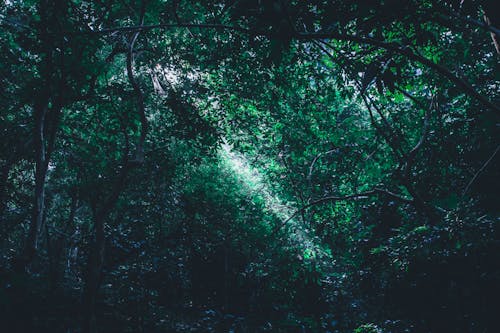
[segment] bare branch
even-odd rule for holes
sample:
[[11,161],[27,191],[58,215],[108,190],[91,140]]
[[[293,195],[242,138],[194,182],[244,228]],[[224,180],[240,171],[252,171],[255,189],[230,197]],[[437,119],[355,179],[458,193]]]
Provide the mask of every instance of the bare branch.
[[336,148],[323,152],[322,152],[316,155],[313,160],[309,168],[309,172],[307,178],[308,181],[311,188],[311,179],[315,163],[316,163],[318,159],[325,155],[331,154],[337,150],[337,148]]
[[479,176],[486,168],[489,164],[494,158],[500,149],[500,145],[499,144],[493,153],[486,161],[479,170],[475,173],[473,177],[469,182],[465,188],[462,193],[462,196],[466,196],[465,195],[477,179]]

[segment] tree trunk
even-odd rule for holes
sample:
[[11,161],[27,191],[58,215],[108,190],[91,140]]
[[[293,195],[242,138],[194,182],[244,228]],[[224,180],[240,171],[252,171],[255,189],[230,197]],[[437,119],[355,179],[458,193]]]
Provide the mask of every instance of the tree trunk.
[[95,309],[97,297],[101,281],[102,271],[104,264],[105,244],[104,221],[115,206],[126,183],[126,179],[129,171],[128,155],[129,149],[128,144],[124,151],[123,160],[123,165],[122,170],[117,180],[109,197],[101,208],[93,207],[94,215],[94,227],[95,237],[93,245],[91,249],[87,266],[87,273],[85,281],[85,286],[83,296],[83,316],[82,333],[96,333],[97,329]]
[[96,333],[97,331],[96,315],[95,310],[98,291],[100,286],[102,269],[104,264],[105,241],[104,228],[104,217],[100,214],[94,217],[95,238],[89,257],[85,287],[83,297],[83,320],[82,333]]
[[[34,127],[33,138],[35,157],[35,186],[32,219],[29,228],[27,237],[21,258],[18,258],[14,268],[18,270],[25,270],[34,258],[37,251],[40,232],[42,228],[45,208],[45,185],[48,167],[54,146],[61,111],[63,103],[63,92],[65,87],[65,83],[63,75],[59,77],[57,86],[59,90],[59,94],[54,95],[51,87],[54,80],[54,56],[53,51],[55,47],[55,41],[50,35],[49,7],[51,4],[47,1],[40,1],[39,14],[43,22],[41,40],[45,57],[39,67],[42,79],[40,80],[41,90],[37,92],[33,108],[34,118]],[[64,67],[58,69],[63,73]]]
[[16,260],[14,269],[18,271],[24,271],[35,256],[37,249],[40,230],[42,225],[45,205],[45,183],[48,164],[46,159],[45,138],[44,140],[45,130],[45,119],[47,114],[49,98],[45,94],[34,106],[34,118],[35,122],[34,131],[35,159],[35,187],[34,196],[32,217],[23,251],[20,257]]

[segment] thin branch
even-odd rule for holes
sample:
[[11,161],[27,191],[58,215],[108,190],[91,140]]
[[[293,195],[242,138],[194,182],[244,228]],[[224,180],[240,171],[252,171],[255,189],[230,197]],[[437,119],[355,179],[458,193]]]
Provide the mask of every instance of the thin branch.
[[499,144],[493,153],[486,161],[479,170],[475,173],[473,177],[469,182],[465,188],[462,193],[462,196],[466,196],[465,195],[477,179],[479,176],[486,168],[489,164],[494,158],[500,149],[500,145]]
[[322,152],[316,155],[313,160],[309,168],[309,172],[307,178],[310,188],[311,186],[311,179],[315,163],[316,163],[318,159],[325,155],[326,155],[330,154],[334,152],[339,148],[335,148],[324,152]]
[[[499,42],[500,35],[498,32],[490,31],[490,35],[495,48],[498,54],[500,55],[500,40]],[[484,15],[484,20],[488,26],[490,26],[491,20],[490,16],[485,12]]]
[[491,33],[495,34],[498,36],[500,36],[500,29],[486,22],[482,22],[478,20],[474,19],[470,17],[463,17],[458,15],[454,16],[457,17],[467,22],[477,26],[490,32]]
[[456,20],[451,19],[446,15],[449,15],[456,19],[466,22],[482,29],[490,32],[500,36],[500,29],[486,22],[481,21],[473,18],[469,16],[464,16],[459,13],[444,6],[439,6],[438,3],[438,7],[443,14],[437,14],[437,18],[447,21],[446,22],[455,24]]
[[131,26],[117,27],[98,30],[88,31],[72,32],[77,34],[86,33],[104,35],[113,33],[118,32],[135,32],[139,31],[144,32],[157,29],[165,29],[188,28],[213,29],[236,31],[241,32],[246,34],[255,35],[262,35],[269,36],[269,33],[262,31],[256,31],[241,27],[221,24],[216,24],[202,23],[198,24],[194,23],[174,23],[170,24],[141,25]]
[[431,111],[435,102],[431,101],[431,104],[425,111],[424,119],[423,124],[422,133],[419,140],[410,152],[407,154],[408,158],[408,164],[409,166],[414,159],[418,151],[421,147],[425,141],[429,131],[429,127]]
[[387,190],[379,188],[376,188],[372,190],[350,195],[342,196],[330,196],[319,199],[309,203],[297,210],[279,225],[275,229],[273,233],[276,233],[284,226],[299,214],[303,213],[304,211],[313,206],[329,202],[333,202],[351,200],[363,199],[367,199],[372,196],[382,194],[401,202],[408,204],[413,204],[413,200],[402,196]]

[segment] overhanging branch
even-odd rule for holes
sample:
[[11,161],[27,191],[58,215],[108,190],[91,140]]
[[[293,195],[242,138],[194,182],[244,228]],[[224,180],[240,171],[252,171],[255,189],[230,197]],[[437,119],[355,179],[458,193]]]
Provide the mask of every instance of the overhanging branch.
[[256,31],[249,29],[237,26],[226,25],[222,24],[213,24],[203,23],[199,24],[191,23],[174,23],[170,24],[141,25],[118,27],[97,30],[76,32],[76,34],[82,33],[87,34],[95,34],[104,35],[111,34],[117,32],[138,32],[136,31],[144,32],[157,29],[173,29],[177,28],[210,29],[223,30],[236,31],[241,32],[246,34],[255,35],[269,36],[269,34],[265,32],[261,31]]
[[[372,45],[405,56],[409,59],[427,66],[448,79],[459,87],[468,95],[476,99],[484,106],[500,114],[500,107],[494,104],[485,97],[478,93],[466,80],[455,75],[448,69],[420,55],[415,53],[408,47],[396,43],[380,41],[373,38],[344,34],[335,31],[321,32],[310,33],[304,32],[294,32],[291,37],[300,40],[308,40],[312,41],[317,40],[331,39],[356,42],[356,43]],[[271,33],[260,30],[255,30],[238,26],[219,24],[212,24],[176,23],[171,24],[141,25],[110,28],[98,30],[74,32],[67,34],[81,34],[81,33],[105,35],[117,32],[143,32],[158,29],[192,28],[207,29],[215,29],[241,32],[250,35],[271,37]]]
[[344,196],[327,196],[309,203],[297,210],[290,216],[275,228],[274,233],[276,233],[284,226],[299,214],[303,213],[306,210],[311,207],[321,204],[329,202],[333,202],[350,200],[365,199],[377,195],[384,195],[393,199],[400,202],[408,204],[413,204],[413,200],[402,196],[387,190],[379,188],[374,188],[376,189],[355,194],[348,195]]
[[500,107],[494,104],[475,90],[468,82],[452,73],[449,69],[434,62],[420,55],[415,53],[409,48],[399,44],[380,41],[372,38],[353,35],[341,34],[337,32],[319,32],[317,33],[298,33],[294,36],[300,40],[310,40],[333,39],[346,41],[350,41],[358,43],[371,45],[406,56],[407,58],[422,64],[432,69],[441,75],[445,77],[462,89],[465,93],[479,101],[484,106],[500,114]]

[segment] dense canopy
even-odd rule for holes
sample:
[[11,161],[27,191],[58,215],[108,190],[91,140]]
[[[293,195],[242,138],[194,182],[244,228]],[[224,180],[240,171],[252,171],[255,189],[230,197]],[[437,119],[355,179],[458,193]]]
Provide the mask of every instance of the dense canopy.
[[0,12],[0,331],[29,333],[187,332],[498,333],[498,301],[500,297],[499,141],[500,89],[500,19],[495,0],[367,0],[361,1],[288,0],[2,0]]

